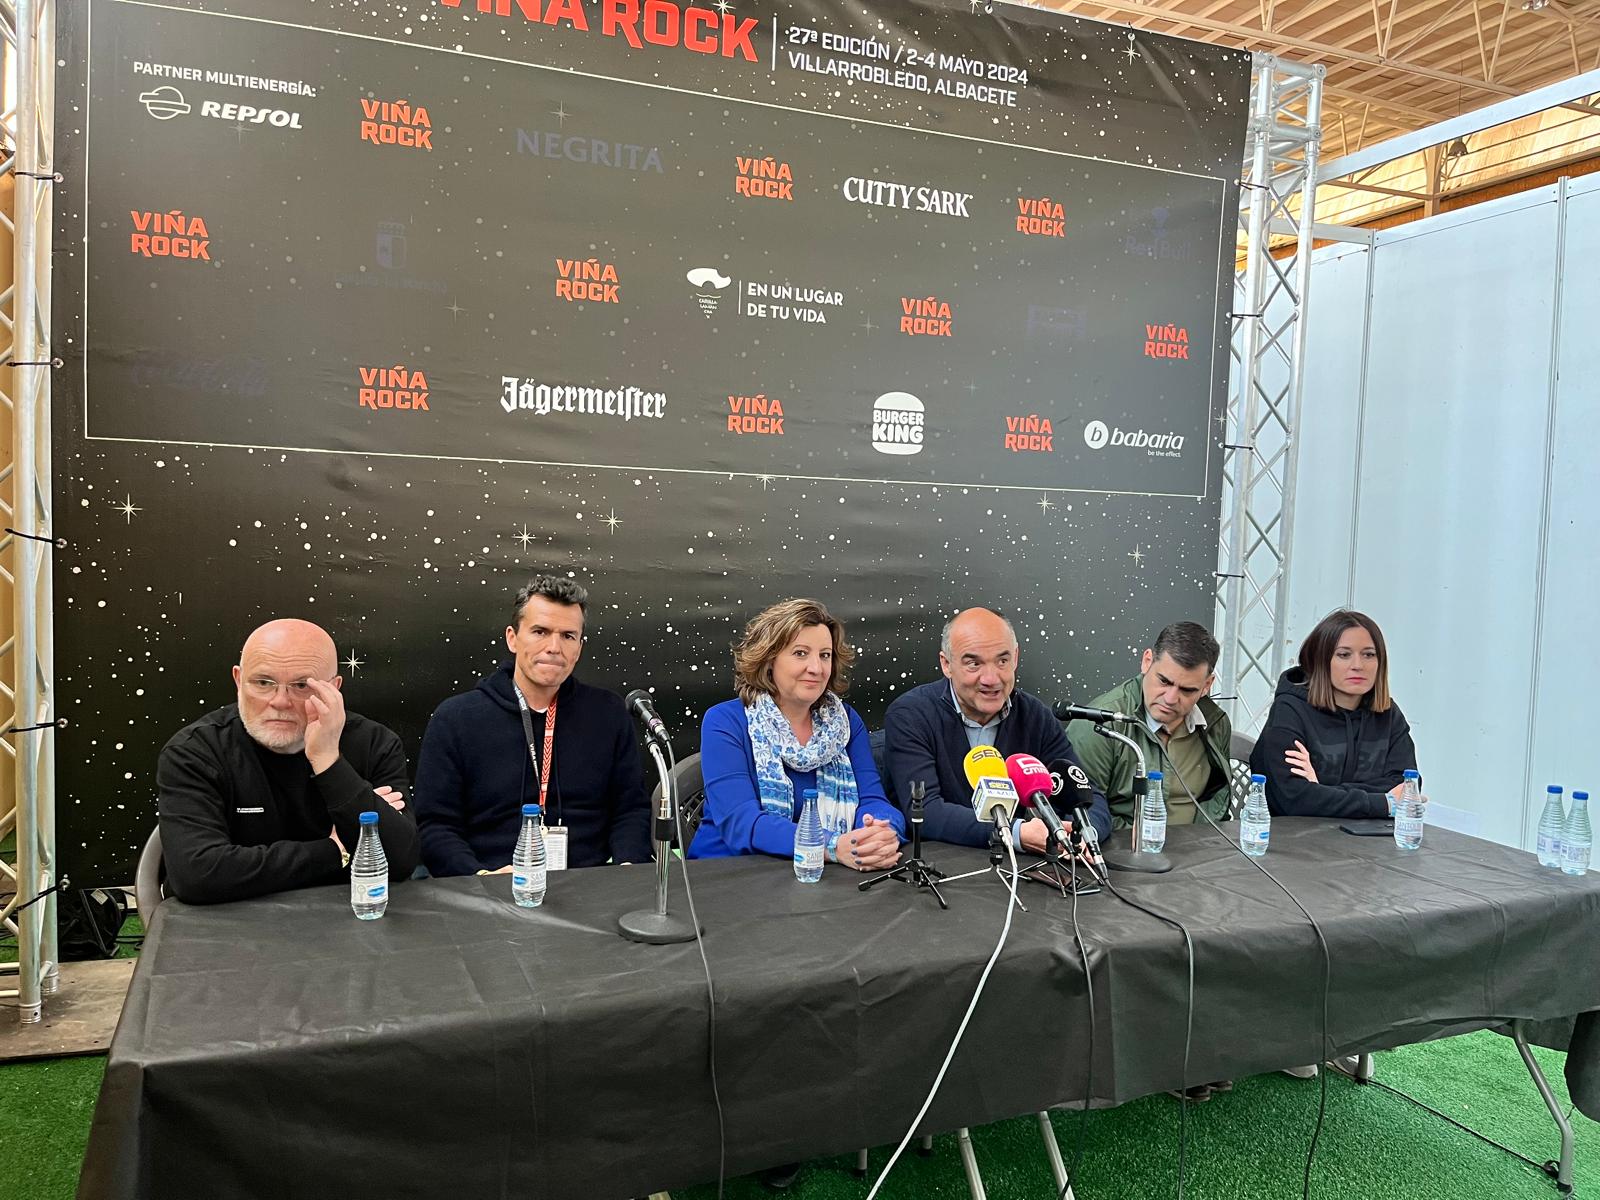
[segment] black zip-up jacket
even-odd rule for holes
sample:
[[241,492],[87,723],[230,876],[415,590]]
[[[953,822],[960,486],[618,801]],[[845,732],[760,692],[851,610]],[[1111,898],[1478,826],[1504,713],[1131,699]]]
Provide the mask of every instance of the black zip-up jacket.
[[381,785],[409,793],[406,758],[399,737],[382,725],[348,711],[340,740],[340,759],[315,777],[303,753],[277,754],[259,745],[246,733],[236,704],[210,713],[179,731],[161,751],[157,772],[159,821],[168,889],[181,901],[198,904],[233,901],[296,888],[339,883],[349,878],[329,832],[335,828],[347,851],[354,853],[359,835],[359,815],[367,810],[379,813],[378,831],[392,880],[407,880],[419,862],[418,835],[410,804],[398,812],[373,793]]
[[[1266,794],[1270,811],[1275,815],[1376,818],[1389,816],[1388,792],[1402,781],[1403,770],[1416,769],[1416,754],[1408,723],[1395,703],[1382,713],[1373,713],[1365,700],[1356,709],[1327,711],[1310,705],[1306,677],[1298,666],[1282,674],[1266,724],[1250,757],[1251,771],[1267,776]],[[1297,740],[1307,747],[1318,782],[1314,784],[1291,772],[1284,756]]]

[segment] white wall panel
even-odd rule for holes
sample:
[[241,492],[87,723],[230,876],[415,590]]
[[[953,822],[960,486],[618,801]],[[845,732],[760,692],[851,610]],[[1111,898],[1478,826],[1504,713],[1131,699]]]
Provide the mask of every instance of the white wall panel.
[[[1600,177],[1591,176],[1573,183],[1569,196],[1562,277],[1558,366],[1541,630],[1531,746],[1529,792],[1540,801],[1547,783],[1600,791],[1600,739],[1588,730],[1593,707],[1596,627],[1600,620],[1600,438],[1600,372],[1595,365],[1595,331],[1600,329]],[[1522,823],[1523,844],[1531,846],[1540,810],[1535,806]]]

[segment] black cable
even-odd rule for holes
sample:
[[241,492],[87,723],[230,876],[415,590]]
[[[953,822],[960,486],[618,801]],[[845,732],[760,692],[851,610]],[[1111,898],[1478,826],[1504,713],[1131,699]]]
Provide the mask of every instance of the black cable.
[[708,1068],[718,1127],[719,1145],[719,1163],[717,1185],[717,1200],[722,1200],[725,1185],[726,1149],[725,1120],[716,1071],[715,1020],[715,991],[703,940],[703,930],[697,915],[687,863],[688,846],[685,840],[680,803],[676,791],[676,758],[668,741],[666,747],[669,768],[667,785],[673,789],[672,802],[674,821],[678,842],[681,849],[680,866],[696,943],[705,975],[708,999]]
[[1370,1085],[1404,1100],[1442,1119],[1451,1125],[1545,1173],[1545,1164],[1539,1163],[1516,1150],[1500,1143],[1413,1096],[1380,1081],[1374,1079],[1367,1081]]
[[1190,1062],[1195,1001],[1195,957],[1192,939],[1186,927],[1181,923],[1122,895],[1108,879],[1102,881],[1113,895],[1126,904],[1178,930],[1184,938],[1187,952],[1188,970],[1185,1039],[1181,1078],[1179,1163],[1177,1192],[1178,1200],[1182,1200],[1186,1182],[1187,1116],[1190,1100],[1188,1096]]
[[[1156,745],[1162,760],[1182,785],[1194,808],[1230,847],[1271,881],[1310,922],[1323,952],[1324,969],[1322,1009],[1321,1049],[1323,1057],[1327,1053],[1329,1041],[1329,1012],[1331,985],[1331,953],[1320,925],[1293,893],[1254,857],[1246,854],[1236,838],[1231,838],[1205,810],[1186,781],[1173,765],[1164,745],[1156,738]],[[1320,1096],[1318,1112],[1307,1154],[1302,1193],[1303,1200],[1308,1200],[1312,1165],[1324,1123],[1327,1103],[1327,1071],[1321,1067],[1319,1057]]]
[[1093,1065],[1095,1045],[1095,1012],[1092,977],[1089,959],[1081,934],[1078,917],[1078,862],[1075,855],[1070,861],[1072,893],[1071,914],[1074,942],[1080,955],[1084,973],[1087,997],[1089,1028],[1087,1068],[1084,1100],[1079,1122],[1075,1147],[1070,1168],[1066,1173],[1066,1180],[1057,1200],[1065,1200],[1077,1175],[1086,1146],[1086,1130],[1088,1113],[1093,1094]]

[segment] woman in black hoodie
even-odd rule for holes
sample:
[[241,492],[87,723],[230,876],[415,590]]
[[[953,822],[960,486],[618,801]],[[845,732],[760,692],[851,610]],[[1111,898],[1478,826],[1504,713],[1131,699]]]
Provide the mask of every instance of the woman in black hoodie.
[[1387,652],[1381,631],[1371,618],[1356,611],[1336,610],[1321,621],[1300,647],[1299,666],[1282,674],[1266,724],[1251,755],[1251,770],[1267,777],[1266,796],[1273,815],[1376,818],[1389,817],[1406,769],[1416,769],[1416,754],[1407,721],[1389,694]]

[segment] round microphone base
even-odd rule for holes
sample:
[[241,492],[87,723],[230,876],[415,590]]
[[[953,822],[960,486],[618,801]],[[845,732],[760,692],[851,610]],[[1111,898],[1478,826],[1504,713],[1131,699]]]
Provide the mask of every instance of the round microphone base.
[[689,920],[672,914],[661,914],[651,910],[640,910],[623,915],[618,921],[618,929],[621,935],[630,940],[641,943],[659,945],[679,943],[694,940],[697,930]]
[[1103,855],[1106,865],[1109,869],[1129,872],[1159,874],[1166,873],[1173,869],[1173,863],[1161,854],[1105,849]]

